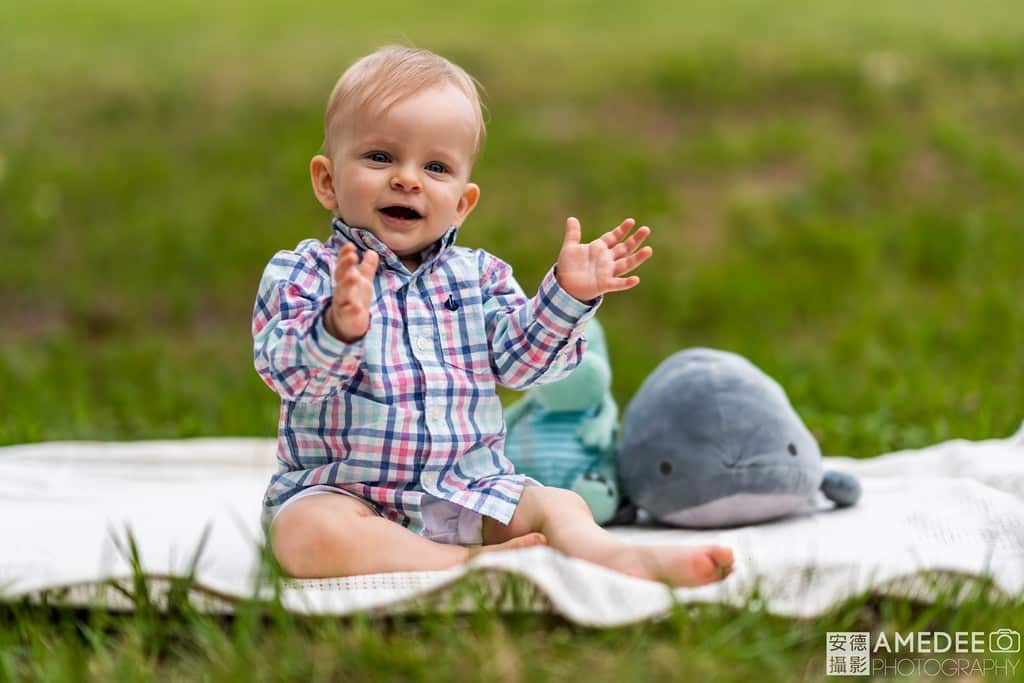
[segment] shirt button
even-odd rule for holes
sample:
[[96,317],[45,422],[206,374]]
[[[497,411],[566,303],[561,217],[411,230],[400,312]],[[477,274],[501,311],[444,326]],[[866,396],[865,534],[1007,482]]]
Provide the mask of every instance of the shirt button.
[[418,337],[415,341],[416,348],[422,351],[426,351],[432,348],[431,340],[425,337]]
[[439,420],[443,419],[444,415],[443,409],[436,407],[431,407],[428,412],[428,417],[432,420]]

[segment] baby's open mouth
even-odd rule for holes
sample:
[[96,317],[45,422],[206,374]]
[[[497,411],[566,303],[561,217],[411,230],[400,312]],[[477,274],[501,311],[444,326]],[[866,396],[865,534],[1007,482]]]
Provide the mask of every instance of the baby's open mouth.
[[380,209],[381,212],[391,217],[408,220],[414,220],[422,217],[420,213],[414,209],[407,207],[395,205],[397,206],[390,206]]

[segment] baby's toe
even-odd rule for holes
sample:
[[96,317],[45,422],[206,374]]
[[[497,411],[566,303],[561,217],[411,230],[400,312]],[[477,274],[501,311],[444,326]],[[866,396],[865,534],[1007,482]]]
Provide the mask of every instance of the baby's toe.
[[724,579],[732,572],[734,557],[731,549],[720,546],[702,546],[699,553],[694,553],[691,560],[693,574],[700,584],[710,583]]
[[524,537],[526,540],[526,545],[532,546],[537,545],[547,545],[547,540],[545,535],[539,532],[531,532]]
[[708,554],[717,567],[726,570],[731,570],[734,564],[734,555],[731,548],[720,546],[708,546]]
[[523,548],[541,545],[546,545],[547,541],[546,537],[542,533],[536,532],[530,532],[507,542],[507,546],[515,548]]

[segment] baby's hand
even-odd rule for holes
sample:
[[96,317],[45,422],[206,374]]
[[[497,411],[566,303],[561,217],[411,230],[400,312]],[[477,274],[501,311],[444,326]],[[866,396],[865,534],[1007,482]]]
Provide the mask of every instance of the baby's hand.
[[325,318],[325,327],[331,335],[347,343],[353,342],[364,336],[369,327],[369,310],[373,294],[373,280],[379,261],[379,255],[372,250],[366,250],[361,264],[357,264],[359,256],[353,243],[346,243],[339,253],[334,274],[335,286],[331,305]]
[[648,259],[654,251],[648,246],[637,249],[652,230],[643,225],[627,239],[625,238],[635,224],[634,220],[629,218],[591,243],[582,244],[580,222],[571,216],[566,223],[566,232],[557,263],[557,280],[564,290],[580,301],[589,301],[607,292],[625,290],[633,287],[640,282],[637,276],[621,277]]

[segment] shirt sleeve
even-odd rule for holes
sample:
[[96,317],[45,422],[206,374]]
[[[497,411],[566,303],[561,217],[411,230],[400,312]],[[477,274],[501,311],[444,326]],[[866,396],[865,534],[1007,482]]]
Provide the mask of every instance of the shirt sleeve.
[[301,402],[313,402],[325,400],[342,388],[358,370],[363,354],[363,339],[348,344],[330,335],[324,325],[324,315],[331,303],[333,290],[330,254],[318,241],[310,240],[301,244],[295,251],[280,251],[271,259],[262,276],[254,309],[252,326],[255,368],[264,382],[284,399]]
[[585,348],[584,325],[595,313],[604,297],[588,302],[580,302],[569,294],[557,283],[555,266],[545,275],[537,293],[531,300],[527,298],[513,276],[511,266],[482,250],[480,256],[481,287],[492,370],[499,384],[521,391],[534,385],[554,382],[567,376],[580,364]]

